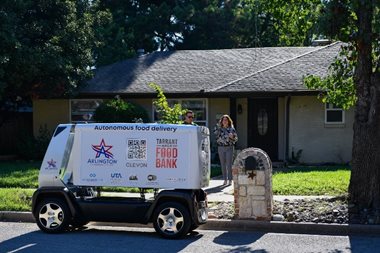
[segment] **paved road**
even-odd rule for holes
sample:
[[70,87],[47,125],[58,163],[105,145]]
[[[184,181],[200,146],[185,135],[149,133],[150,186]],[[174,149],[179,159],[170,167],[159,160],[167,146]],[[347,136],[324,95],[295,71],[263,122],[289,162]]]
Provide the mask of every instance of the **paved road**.
[[65,252],[116,252],[198,252],[258,252],[262,253],[273,252],[323,252],[336,253],[353,252],[357,253],[370,252],[380,252],[380,236],[342,236],[308,235],[250,232],[207,231],[199,230],[181,240],[166,240],[159,237],[151,228],[137,228],[102,226],[89,226],[85,231],[76,231],[55,235],[46,234],[39,231],[36,225],[32,223],[22,223],[0,222],[0,252],[50,252],[54,253]]

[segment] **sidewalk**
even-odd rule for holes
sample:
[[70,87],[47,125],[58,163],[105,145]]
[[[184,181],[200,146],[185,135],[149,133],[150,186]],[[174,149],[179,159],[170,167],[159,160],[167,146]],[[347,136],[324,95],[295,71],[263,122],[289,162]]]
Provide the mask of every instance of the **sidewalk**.
[[[233,185],[223,185],[223,181],[224,181],[221,177],[217,177],[210,180],[209,186],[203,189],[207,192],[207,198],[209,202],[234,202],[233,189]],[[330,198],[332,196],[308,196],[290,195],[284,196],[286,195],[274,195],[273,200],[279,201],[283,201],[286,199],[288,200],[305,199]]]
[[[207,223],[199,227],[198,229],[205,230],[216,230],[239,231],[260,231],[265,232],[288,233],[324,234],[339,235],[346,235],[363,233],[380,235],[380,225],[338,224],[307,223],[303,222],[298,223],[292,222],[278,222],[276,221],[266,222],[250,220],[236,220],[214,219],[209,219]],[[219,178],[213,178],[210,182],[209,187],[205,188],[209,202],[234,202],[233,189],[233,185],[223,185],[223,180]],[[0,211],[0,221],[21,222],[35,222],[31,212],[22,212]],[[282,196],[276,195],[272,197],[278,201],[301,199],[310,198],[321,198],[324,196]],[[152,227],[151,224],[145,225],[140,224],[118,223],[101,223],[97,222],[91,224],[95,225],[97,224],[115,226],[142,227]],[[139,196],[139,193],[113,193],[116,195],[132,197]],[[146,194],[147,198],[152,197],[154,194]]]

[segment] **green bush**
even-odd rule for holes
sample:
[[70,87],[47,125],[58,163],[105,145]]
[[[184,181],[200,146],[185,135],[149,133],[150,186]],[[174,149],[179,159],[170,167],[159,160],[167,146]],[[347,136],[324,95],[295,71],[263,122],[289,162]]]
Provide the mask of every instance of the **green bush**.
[[96,109],[94,117],[95,121],[104,123],[121,122],[131,123],[132,122],[149,122],[149,118],[147,113],[145,109],[138,105],[125,101],[118,97],[114,99],[110,100],[107,102],[102,104]]
[[28,134],[22,134],[19,138],[17,148],[17,153],[20,158],[28,160],[42,160],[50,141],[52,135],[49,130],[48,130],[46,125],[42,126],[40,126],[39,130],[39,134],[36,138],[32,135]]
[[183,123],[181,118],[186,111],[186,109],[183,109],[181,105],[177,103],[172,107],[170,107],[166,97],[161,87],[158,85],[154,83],[150,83],[149,86],[154,89],[157,93],[157,100],[153,102],[154,106],[155,106],[160,118],[160,123],[169,124],[179,124]]

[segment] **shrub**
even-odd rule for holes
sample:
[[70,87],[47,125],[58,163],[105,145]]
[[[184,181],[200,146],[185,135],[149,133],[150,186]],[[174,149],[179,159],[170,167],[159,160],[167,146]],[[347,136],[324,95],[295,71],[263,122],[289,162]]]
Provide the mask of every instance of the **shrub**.
[[147,113],[145,109],[138,105],[123,100],[117,96],[116,98],[108,101],[102,104],[96,109],[94,117],[95,121],[104,123],[121,122],[131,123],[132,122],[149,122],[149,118]]
[[26,133],[22,134],[21,135],[18,141],[17,150],[18,156],[19,156],[24,159],[31,160],[42,160],[50,141],[52,135],[45,124],[44,126],[40,126],[39,131],[37,138],[32,135]]
[[159,115],[160,119],[160,123],[177,124],[181,124],[182,122],[181,118],[186,111],[186,109],[183,109],[181,105],[180,104],[176,104],[175,103],[173,107],[170,107],[164,94],[162,88],[158,85],[154,83],[150,83],[149,86],[154,89],[157,93],[157,100],[153,102]]

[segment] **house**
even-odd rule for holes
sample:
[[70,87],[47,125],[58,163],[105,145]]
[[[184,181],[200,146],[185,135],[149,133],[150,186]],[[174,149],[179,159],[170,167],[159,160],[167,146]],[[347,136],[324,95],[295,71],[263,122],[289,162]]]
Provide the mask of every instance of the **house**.
[[261,148],[267,152],[273,161],[285,161],[297,157],[301,163],[345,163],[351,160],[353,110],[345,111],[330,104],[322,104],[317,98],[318,92],[309,90],[303,85],[303,76],[311,74],[323,76],[341,48],[342,43],[337,42],[326,46],[304,47],[281,47],[214,50],[189,50],[165,52],[155,52],[119,62],[96,69],[94,78],[81,91],[77,99],[35,100],[33,105],[34,111],[34,127],[35,135],[40,125],[45,124],[52,129],[59,123],[89,121],[96,107],[103,101],[119,95],[144,107],[151,116],[152,121],[156,120],[152,102],[156,97],[156,93],[147,83],[154,82],[162,87],[169,101],[173,103],[180,103],[186,108],[193,110],[196,115],[196,122],[212,129],[221,115],[230,114],[235,123],[239,138],[237,150],[252,146]]

